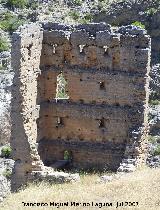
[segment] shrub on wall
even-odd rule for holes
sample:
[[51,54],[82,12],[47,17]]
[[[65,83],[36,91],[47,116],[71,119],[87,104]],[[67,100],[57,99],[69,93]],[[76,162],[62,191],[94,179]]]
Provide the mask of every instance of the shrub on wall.
[[143,29],[145,29],[145,25],[138,21],[133,22],[131,25],[133,25],[139,27]]

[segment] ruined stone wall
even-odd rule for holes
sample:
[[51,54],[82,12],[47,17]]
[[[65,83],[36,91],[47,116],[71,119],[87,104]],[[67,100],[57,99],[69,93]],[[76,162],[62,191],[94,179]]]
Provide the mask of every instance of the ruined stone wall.
[[38,117],[37,94],[37,78],[40,72],[39,67],[40,59],[42,44],[42,40],[43,34],[39,26],[35,25],[31,25],[33,26],[22,27],[19,32],[13,34],[12,51],[12,65],[15,74],[12,89],[12,99],[11,103],[12,107],[11,114],[12,125],[11,136],[11,145],[13,149],[13,156],[15,161],[15,165],[14,172],[12,180],[12,189],[16,188],[26,181],[30,173],[34,170],[39,170],[41,163],[36,148],[37,129],[36,118]]
[[[123,27],[113,34],[111,27],[105,24],[91,24],[71,26],[49,23],[41,25],[42,27],[30,25],[26,27],[19,32],[14,33],[13,39],[12,58],[13,66],[15,70],[15,79],[13,88],[12,109],[12,146],[14,150],[14,157],[17,162],[15,169],[16,176],[20,177],[19,184],[23,183],[29,176],[32,170],[40,170],[42,165],[41,159],[45,165],[49,165],[64,158],[64,151],[70,151],[72,155],[72,165],[76,167],[85,168],[93,168],[117,170],[121,163],[127,159],[133,159],[136,165],[141,164],[145,159],[145,141],[148,129],[147,117],[148,107],[148,88],[149,78],[148,78],[150,59],[150,38],[143,29],[128,27]],[[56,99],[57,77],[62,72],[67,82],[66,91],[69,97],[68,99]],[[38,150],[36,146],[38,143]]]

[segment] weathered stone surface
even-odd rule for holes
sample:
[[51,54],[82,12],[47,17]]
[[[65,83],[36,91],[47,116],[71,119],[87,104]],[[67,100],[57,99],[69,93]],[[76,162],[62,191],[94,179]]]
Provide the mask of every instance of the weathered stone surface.
[[[72,157],[71,165],[80,168],[92,168],[117,170],[119,166],[124,166],[125,170],[132,171],[133,169],[128,159],[135,159],[134,167],[140,166],[145,160],[146,143],[145,141],[148,131],[148,94],[150,62],[150,37],[146,35],[146,32],[136,27],[127,26],[114,33],[109,25],[103,23],[97,24],[89,24],[74,26],[70,26],[52,23],[39,25],[33,24],[22,27],[18,31],[13,34],[12,55],[12,64],[15,74],[12,92],[12,134],[11,143],[13,150],[13,156],[15,160],[14,174],[12,178],[12,186],[14,190],[33,176],[33,172],[43,174],[44,166],[42,164],[51,165],[55,162],[64,158],[64,151],[69,151]],[[69,99],[56,100],[57,76],[62,73],[67,81],[66,89]]]
[[152,168],[159,168],[160,166],[160,155],[155,155],[157,156],[151,156],[147,158],[147,165]]
[[0,202],[4,200],[2,199],[5,198],[11,191],[11,182],[10,177],[11,179],[12,170],[14,166],[14,161],[11,159],[6,159],[0,158]]
[[77,174],[72,174],[63,172],[59,172],[55,171],[49,167],[45,167],[44,166],[43,171],[33,171],[31,174],[31,179],[32,179],[39,181],[44,181],[52,183],[60,183],[75,182],[80,181],[80,177],[79,174],[75,173]]
[[102,175],[98,181],[99,183],[103,183],[110,182],[113,180],[113,176],[111,176],[103,175],[103,177]]
[[[98,10],[96,15],[94,15],[93,20],[96,22],[101,22],[103,21],[112,25],[116,26],[120,26],[124,25],[125,26],[129,24],[135,23],[136,21],[142,23],[151,37],[152,39],[152,63],[154,64],[159,63],[160,38],[159,37],[160,32],[159,28],[160,20],[159,1],[145,0],[136,1],[134,0],[122,0],[120,1],[111,1],[106,10],[99,11]],[[143,33],[142,30],[141,33]]]

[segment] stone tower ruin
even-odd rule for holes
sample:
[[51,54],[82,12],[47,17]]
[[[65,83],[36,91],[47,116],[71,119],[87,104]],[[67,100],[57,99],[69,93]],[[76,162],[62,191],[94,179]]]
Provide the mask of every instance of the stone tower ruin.
[[[150,53],[151,49],[150,37],[146,35],[146,31],[136,27],[130,26],[122,27],[113,32],[111,26],[103,23],[78,25],[74,26],[51,23],[46,23],[41,25],[35,24],[26,25],[19,28],[17,32],[13,33],[12,56],[12,65],[15,73],[12,91],[12,111],[11,115],[12,123],[12,128],[11,145],[13,149],[13,156],[15,160],[15,164],[13,178],[13,185],[17,187],[27,182],[33,171],[38,171],[43,170],[43,165],[50,165],[57,161],[64,159],[64,151],[69,151],[72,156],[72,163],[73,167],[89,169],[89,168],[113,170],[122,169],[126,163],[140,166],[145,160],[146,141],[148,129],[148,95],[150,60]],[[57,77],[62,73],[67,83],[66,87],[67,99],[56,99]]]

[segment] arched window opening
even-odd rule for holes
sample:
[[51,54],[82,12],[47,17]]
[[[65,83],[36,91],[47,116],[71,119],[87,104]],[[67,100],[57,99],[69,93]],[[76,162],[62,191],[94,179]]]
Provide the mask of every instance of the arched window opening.
[[68,97],[66,89],[67,81],[65,79],[63,74],[61,72],[57,77],[57,84],[56,95],[56,99],[69,99],[69,95]]

